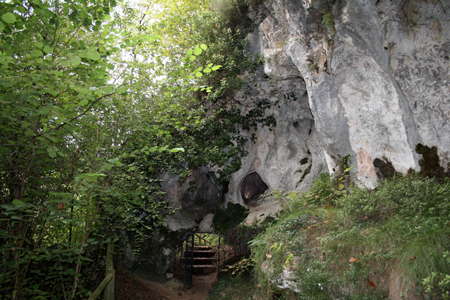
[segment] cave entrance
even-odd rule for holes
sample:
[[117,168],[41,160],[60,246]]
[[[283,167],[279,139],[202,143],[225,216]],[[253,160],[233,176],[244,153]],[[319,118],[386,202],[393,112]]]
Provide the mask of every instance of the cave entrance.
[[241,196],[243,200],[246,205],[254,205],[258,197],[264,193],[268,188],[267,184],[265,183],[257,172],[251,172],[245,176],[241,182],[240,186],[240,190]]
[[220,265],[223,261],[223,244],[222,237],[216,233],[190,232],[185,235],[179,248],[176,255],[176,266],[175,275],[179,278],[183,280],[186,287],[191,288],[195,284],[195,280],[202,282],[206,280],[216,280]]

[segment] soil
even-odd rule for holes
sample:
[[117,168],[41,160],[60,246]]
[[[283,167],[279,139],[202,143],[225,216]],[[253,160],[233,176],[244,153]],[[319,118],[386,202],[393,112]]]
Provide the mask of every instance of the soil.
[[193,276],[193,286],[189,289],[183,287],[182,283],[174,279],[166,283],[161,283],[142,279],[125,272],[121,271],[117,273],[117,299],[120,300],[206,300],[209,292],[211,290],[212,286],[217,280],[217,273],[213,273],[208,275],[197,276]]

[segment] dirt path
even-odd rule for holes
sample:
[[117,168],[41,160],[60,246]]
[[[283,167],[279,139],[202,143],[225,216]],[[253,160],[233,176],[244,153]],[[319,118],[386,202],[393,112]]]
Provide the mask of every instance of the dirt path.
[[217,280],[217,273],[201,276],[193,276],[193,287],[190,289],[185,289],[179,282],[173,281],[164,284],[147,280],[140,278],[134,277],[129,274],[123,273],[118,273],[118,282],[120,282],[117,293],[117,299],[120,300],[206,300],[209,292],[212,286]]

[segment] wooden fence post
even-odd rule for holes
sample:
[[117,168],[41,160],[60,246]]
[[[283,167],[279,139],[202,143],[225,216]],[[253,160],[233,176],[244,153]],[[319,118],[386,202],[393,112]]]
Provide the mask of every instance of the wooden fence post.
[[[115,273],[113,261],[114,246],[113,242],[109,242],[107,246],[106,261],[106,274],[113,274]],[[104,300],[115,300],[115,275],[110,282],[107,285],[104,291]]]

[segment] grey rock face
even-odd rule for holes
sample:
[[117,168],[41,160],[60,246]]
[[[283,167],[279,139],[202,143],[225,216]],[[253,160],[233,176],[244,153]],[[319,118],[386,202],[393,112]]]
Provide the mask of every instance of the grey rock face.
[[254,132],[243,131],[243,135],[254,135],[256,141],[247,143],[248,155],[242,160],[242,168],[233,175],[226,201],[243,203],[238,191],[240,183],[247,173],[256,171],[271,190],[305,190],[317,174],[323,171],[337,172],[343,157],[350,155],[353,176],[360,185],[370,188],[376,187],[380,173],[374,161],[383,161],[397,172],[405,173],[409,170],[419,170],[421,155],[416,152],[416,146],[420,144],[437,148],[441,167],[447,168],[450,158],[450,96],[449,73],[450,33],[450,1],[421,1],[356,0],[338,1],[312,0],[268,0],[249,13],[258,29],[248,36],[249,50],[265,59],[263,71],[246,76],[248,84],[234,96],[245,106],[266,99],[273,104],[266,113],[275,116],[277,126],[270,128],[261,126]]
[[210,213],[215,211],[223,202],[223,193],[221,187],[216,183],[214,175],[207,167],[202,167],[192,171],[191,175],[183,180],[178,176],[167,174],[162,178],[162,189],[166,194],[166,198],[171,208],[175,209],[175,213],[166,217],[166,225],[172,231],[177,231],[185,229],[192,229],[198,226],[202,219]]
[[250,107],[251,103],[264,101],[269,103],[269,108],[265,110],[265,115],[272,117],[276,120],[276,126],[268,126],[258,125],[258,129],[242,130],[241,134],[250,140],[246,145],[247,156],[243,158],[240,170],[233,174],[229,187],[229,192],[226,196],[227,201],[245,204],[240,194],[242,180],[251,172],[256,172],[262,180],[270,189],[283,190],[289,190],[300,189],[310,184],[315,175],[319,174],[323,166],[323,157],[321,152],[311,150],[317,147],[317,133],[309,106],[304,82],[292,63],[283,67],[290,70],[287,74],[282,71],[271,77],[266,76],[261,69],[257,74],[246,74],[247,85],[234,96],[244,106]]
[[206,233],[210,233],[214,232],[213,221],[214,215],[213,213],[209,213],[203,218],[198,227],[199,232]]

